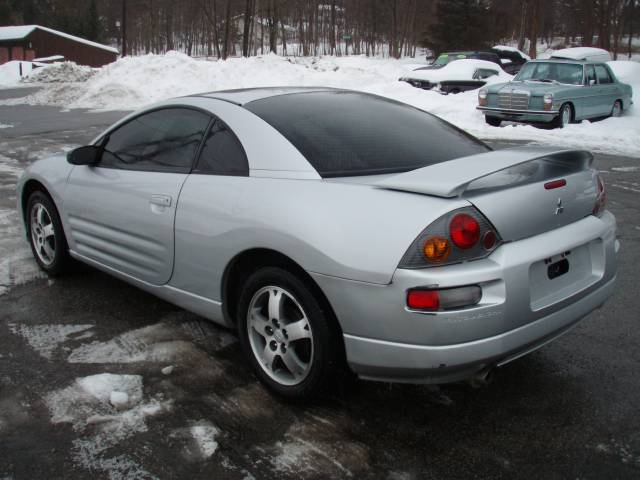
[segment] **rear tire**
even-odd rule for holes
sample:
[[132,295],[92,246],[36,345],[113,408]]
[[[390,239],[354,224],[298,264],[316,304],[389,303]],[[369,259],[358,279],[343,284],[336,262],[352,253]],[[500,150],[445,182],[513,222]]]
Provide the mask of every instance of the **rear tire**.
[[623,108],[622,103],[619,99],[614,102],[610,116],[613,117],[619,117],[621,116],[623,112]]
[[486,116],[485,117],[485,122],[489,125],[495,127],[499,127],[501,124],[502,120],[496,117]]
[[35,191],[30,196],[27,203],[26,216],[26,228],[29,242],[35,259],[41,269],[51,276],[57,276],[68,270],[71,262],[68,252],[68,247],[59,214],[51,198],[42,191]]
[[237,323],[242,347],[259,380],[271,391],[289,400],[305,400],[324,393],[330,381],[335,379],[340,363],[339,337],[332,321],[331,313],[324,311],[320,302],[306,283],[288,271],[277,267],[265,267],[248,276],[239,298]]

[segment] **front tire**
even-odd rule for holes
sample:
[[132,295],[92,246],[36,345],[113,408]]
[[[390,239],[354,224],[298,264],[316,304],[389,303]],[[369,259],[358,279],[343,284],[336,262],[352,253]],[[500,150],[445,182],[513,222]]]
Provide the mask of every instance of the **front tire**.
[[562,105],[560,109],[559,114],[556,118],[554,122],[554,127],[559,128],[563,128],[570,124],[572,120],[572,109],[570,104],[567,103]]
[[69,268],[70,261],[68,247],[59,215],[54,203],[48,195],[41,191],[36,191],[30,195],[27,203],[26,218],[26,227],[29,241],[34,257],[40,268],[50,275],[55,276],[59,275]]
[[323,310],[322,305],[307,284],[288,271],[277,267],[265,267],[249,276],[240,295],[237,321],[241,345],[259,380],[271,391],[290,400],[302,400],[322,394],[326,389],[329,382],[337,373],[339,356],[338,337],[331,321],[330,313]]
[[485,116],[485,121],[488,125],[496,127],[498,127],[500,126],[502,121],[500,118],[488,116]]

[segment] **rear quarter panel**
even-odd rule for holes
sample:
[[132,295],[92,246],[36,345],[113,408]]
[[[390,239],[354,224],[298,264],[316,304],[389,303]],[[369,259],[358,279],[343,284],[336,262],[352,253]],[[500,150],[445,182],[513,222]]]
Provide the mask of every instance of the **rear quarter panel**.
[[388,284],[401,258],[418,234],[431,222],[449,210],[469,204],[461,199],[440,199],[423,195],[391,191],[369,186],[317,180],[303,180],[205,175],[190,175],[183,188],[178,204],[175,227],[176,242],[175,267],[171,285],[214,300],[220,300],[223,272],[230,261],[241,252],[254,248],[272,249],[289,257],[309,272],[378,284]]

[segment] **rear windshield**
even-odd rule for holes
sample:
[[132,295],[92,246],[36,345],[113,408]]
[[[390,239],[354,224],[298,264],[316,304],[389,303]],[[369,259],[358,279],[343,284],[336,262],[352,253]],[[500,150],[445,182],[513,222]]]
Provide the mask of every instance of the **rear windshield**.
[[464,156],[489,151],[489,147],[478,140],[435,116],[401,103],[356,92],[313,92],[276,96],[250,102],[245,107],[274,127],[301,152],[322,177],[369,175],[407,171]]

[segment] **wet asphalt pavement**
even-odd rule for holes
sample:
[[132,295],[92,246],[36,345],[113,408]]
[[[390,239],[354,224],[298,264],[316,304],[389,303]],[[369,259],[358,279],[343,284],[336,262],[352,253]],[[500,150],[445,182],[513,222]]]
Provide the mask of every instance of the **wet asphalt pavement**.
[[[55,279],[43,278],[34,267],[20,233],[14,209],[16,169],[0,167],[0,251],[2,266],[0,293],[0,480],[42,478],[254,478],[259,479],[294,478],[529,478],[562,479],[640,478],[640,274],[640,159],[597,155],[597,163],[608,186],[609,209],[617,216],[621,245],[616,295],[602,309],[592,313],[573,331],[542,349],[499,370],[490,385],[475,390],[464,383],[437,387],[385,384],[353,381],[330,397],[305,406],[284,403],[264,392],[243,360],[235,337],[228,331],[95,270],[82,266],[70,275]],[[22,168],[39,156],[86,142],[124,113],[61,112],[58,108],[0,104],[0,124],[14,125],[0,130],[0,163]],[[76,379],[106,373],[122,378],[142,378],[142,408],[116,412],[76,388]],[[25,93],[0,90],[0,100]],[[175,368],[169,373],[160,371],[169,364]]]

